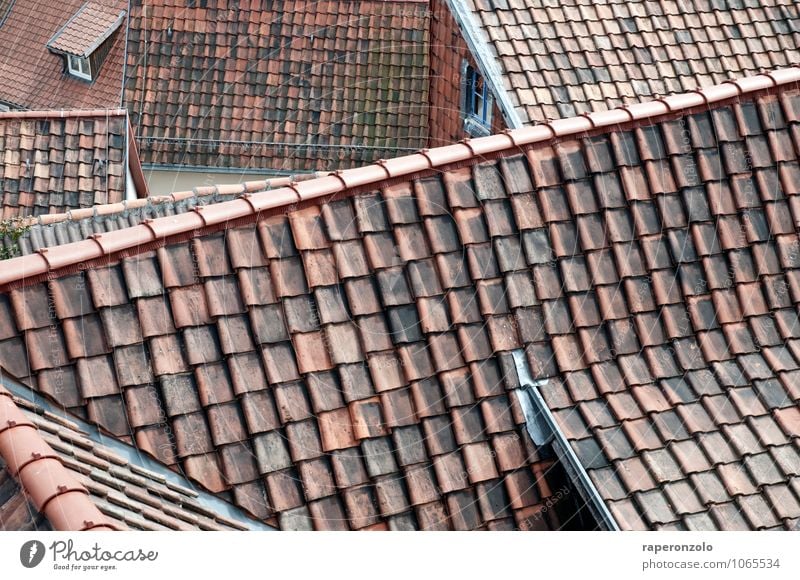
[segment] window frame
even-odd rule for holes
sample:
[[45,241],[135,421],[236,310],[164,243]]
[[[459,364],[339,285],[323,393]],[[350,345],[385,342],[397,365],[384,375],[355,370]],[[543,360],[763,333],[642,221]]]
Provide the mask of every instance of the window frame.
[[493,98],[486,81],[480,70],[465,60],[463,60],[461,70],[461,82],[462,88],[461,109],[464,129],[470,136],[482,136],[490,134],[492,120]]
[[[84,57],[68,54],[67,57],[67,68],[70,75],[89,81],[93,80],[92,76],[90,59],[88,57]],[[77,68],[73,66],[74,62],[80,63],[84,63],[87,72],[84,72],[83,67],[79,65]]]
[[485,123],[487,122],[487,91],[486,84],[477,70],[468,65],[465,82],[467,83],[467,114],[476,118]]

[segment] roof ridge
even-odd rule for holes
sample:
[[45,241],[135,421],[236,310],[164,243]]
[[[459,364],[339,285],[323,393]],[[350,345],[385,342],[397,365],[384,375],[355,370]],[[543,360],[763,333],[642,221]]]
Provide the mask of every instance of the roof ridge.
[[78,531],[89,530],[104,531],[121,529],[102,513],[92,500],[86,488],[67,470],[59,456],[40,434],[38,427],[25,416],[15,402],[12,393],[0,385],[0,454],[10,472],[18,481],[36,508],[45,515],[56,531]]
[[115,107],[104,109],[60,109],[8,111],[0,112],[0,120],[20,118],[34,118],[38,119],[43,118],[78,118],[104,116],[122,116],[127,115],[127,109]]
[[60,213],[48,214],[18,218],[19,223],[22,227],[29,226],[45,226],[65,222],[73,222],[91,218],[106,217],[129,211],[166,203],[176,203],[196,198],[204,198],[212,196],[238,195],[272,190],[287,186],[291,183],[320,176],[322,174],[312,173],[307,177],[303,174],[246,182],[247,187],[239,187],[246,184],[238,184],[211,186],[198,186],[191,190],[179,191],[169,194],[144,197],[115,203],[99,204],[93,206],[75,209]]
[[291,182],[287,186],[265,192],[253,193],[254,185],[263,182],[247,182],[233,186],[218,186],[228,192],[239,191],[238,199],[207,206],[199,206],[183,214],[147,220],[138,225],[102,234],[95,234],[82,241],[41,249],[34,253],[6,261],[0,273],[0,289],[32,283],[44,278],[54,276],[56,271],[72,271],[76,268],[85,268],[90,261],[105,259],[114,254],[153,247],[164,243],[165,239],[194,235],[233,221],[246,220],[267,213],[318,203],[323,199],[346,191],[353,192],[369,188],[375,189],[401,178],[408,178],[485,158],[523,147],[547,144],[566,137],[575,137],[628,124],[638,126],[680,113],[688,113],[701,107],[728,102],[746,95],[752,96],[764,91],[800,83],[800,67],[788,67],[707,87],[605,111],[590,113],[474,139],[465,139],[458,143],[420,151],[411,155],[385,160],[357,168],[334,171],[325,176],[301,182]]

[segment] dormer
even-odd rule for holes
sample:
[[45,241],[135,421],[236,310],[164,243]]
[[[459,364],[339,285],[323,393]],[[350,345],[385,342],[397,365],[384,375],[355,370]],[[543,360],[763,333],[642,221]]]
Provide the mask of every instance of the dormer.
[[64,59],[64,71],[69,75],[85,81],[92,82],[96,79],[106,57],[111,49],[116,33],[120,29],[125,17],[125,11],[115,11],[99,2],[89,1],[80,8],[48,42],[47,46],[51,52],[62,55]]

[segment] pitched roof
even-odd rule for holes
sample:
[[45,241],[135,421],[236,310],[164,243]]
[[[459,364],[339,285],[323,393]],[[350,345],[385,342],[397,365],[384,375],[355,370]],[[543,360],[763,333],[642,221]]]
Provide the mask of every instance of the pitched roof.
[[317,2],[290,0],[265,9],[262,2],[241,2],[235,10],[223,2],[210,1],[193,8],[185,2],[173,1],[131,6],[126,94],[144,163],[254,169],[332,169],[398,155],[424,146],[427,138],[428,36],[427,2],[371,0],[355,3],[343,0]]
[[83,5],[51,39],[48,43],[48,47],[52,50],[83,57],[87,57],[118,29],[125,19],[125,11],[98,2],[90,1]]
[[470,19],[479,42],[488,46],[487,59],[490,65],[497,68],[514,113],[521,123],[532,123],[613,108],[670,94],[679,93],[795,63],[800,43],[800,15],[797,4],[778,0],[720,2],[704,0],[616,0],[599,4],[589,0],[550,2],[543,0],[466,0],[462,18]]
[[[6,102],[23,109],[75,109],[112,108],[121,106],[125,34],[117,34],[103,65],[99,77],[90,83],[65,74],[63,57],[50,51],[47,45],[53,35],[63,27],[84,4],[84,0],[64,0],[60,2],[36,2],[32,0],[15,0],[7,19],[0,27],[0,46],[4,47],[0,60],[0,102]],[[117,10],[124,10],[127,4],[126,0],[112,0],[104,5]]]
[[118,109],[94,111],[45,111],[0,113],[0,171],[1,219],[47,214],[92,206],[96,204],[117,203],[125,199],[128,138],[127,111]]
[[48,519],[36,509],[30,502],[19,483],[13,476],[0,457],[0,530],[32,531],[51,531],[52,527]]
[[75,418],[70,418],[45,402],[36,399],[28,389],[19,383],[10,382],[15,393],[0,385],[0,455],[0,485],[4,490],[0,507],[0,530],[51,529],[64,531],[85,529],[178,530],[241,530],[266,528],[235,508],[194,488],[192,484],[153,461],[142,457],[131,447],[106,436]]
[[800,69],[786,69],[652,102],[477,139],[208,206],[12,260],[0,273],[5,324],[0,330],[0,362],[35,378],[38,390],[174,465],[216,492],[230,491],[238,504],[263,519],[277,514],[281,527],[549,528],[562,526],[575,514],[542,508],[564,479],[549,450],[528,439],[510,352],[523,348],[547,405],[621,528],[792,528],[800,516],[797,328],[795,199],[800,193],[800,170],[793,136],[800,121]]
[[[139,224],[149,219],[184,213],[199,205],[211,204],[234,199],[245,192],[245,186],[205,186],[195,188],[191,191],[177,192],[164,196],[151,196],[71,210],[60,214],[43,214],[16,221],[12,226],[22,234],[18,236],[0,234],[0,248],[5,247],[9,253],[24,255],[36,252],[41,249],[91,238],[94,234],[101,234]],[[267,179],[261,182],[248,182],[246,187],[251,191],[266,191],[286,186],[293,182],[314,178],[316,174],[301,174],[296,176]]]

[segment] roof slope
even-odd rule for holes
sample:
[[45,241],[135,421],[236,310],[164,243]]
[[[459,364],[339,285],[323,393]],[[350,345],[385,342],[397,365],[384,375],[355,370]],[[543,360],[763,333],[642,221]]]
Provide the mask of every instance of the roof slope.
[[126,110],[105,110],[101,111],[49,111],[0,113],[0,191],[2,207],[0,219],[29,216],[60,212],[101,204],[121,202],[125,198],[128,127]]
[[[86,0],[65,0],[57,3],[28,0],[16,0],[5,22],[0,27],[0,46],[4,47],[0,59],[0,100],[25,109],[83,109],[120,107],[122,100],[122,86],[125,39],[124,33],[118,34],[102,67],[100,76],[91,84],[65,74],[63,57],[51,52],[47,46],[51,38],[84,4]],[[104,4],[120,11],[126,9],[126,0],[112,0]]]
[[[394,345],[369,272],[355,272],[360,278],[330,284],[331,266],[307,287],[295,246],[288,238],[281,249],[293,255],[273,261],[287,265],[287,289],[271,291],[269,261],[255,246],[258,234],[252,226],[208,237],[195,244],[175,244],[89,273],[89,277],[69,276],[55,281],[54,307],[66,318],[46,322],[35,302],[49,297],[43,284],[0,297],[3,307],[36,310],[40,319],[19,336],[0,342],[0,357],[16,371],[26,372],[26,349],[40,390],[122,438],[132,437],[137,445],[216,492],[230,491],[237,504],[265,520],[277,515],[283,529],[414,528],[434,529],[511,528],[518,526],[543,529],[562,525],[554,510],[542,510],[544,500],[565,484],[544,451],[536,449],[527,438],[513,396],[503,384],[501,366],[484,344],[476,354],[448,361],[446,353],[436,352],[436,365],[420,330]],[[268,225],[276,237],[289,232],[286,219]],[[404,324],[414,305],[389,310]],[[310,259],[330,260],[330,250],[302,253]],[[55,323],[54,348],[41,341]],[[342,251],[357,251],[359,241],[335,245]],[[317,349],[327,342],[338,349],[329,355]],[[455,330],[443,345],[457,347]],[[162,274],[171,270],[177,278],[165,281]],[[348,315],[347,290],[355,313]],[[445,299],[431,296],[431,307]],[[5,333],[18,335],[12,326]]]
[[572,0],[568,2],[550,2],[543,0],[467,0],[467,4],[502,72],[503,82],[518,116],[524,124],[608,109],[661,96],[690,90],[796,63],[800,39],[800,15],[797,4],[780,0],[735,0],[726,2],[711,0],[615,0],[598,4],[590,0]]
[[117,30],[124,20],[125,10],[91,1],[83,5],[74,15],[53,37],[48,43],[48,47],[54,50],[78,56],[87,57],[109,37]]
[[0,530],[31,531],[51,531],[52,527],[46,517],[41,514],[30,502],[19,483],[9,470],[4,461],[0,457]]
[[571,517],[541,506],[559,483],[546,449],[534,447],[525,433],[511,351],[521,347],[555,418],[623,529],[657,528],[769,529],[794,526],[799,515],[798,389],[797,203],[800,181],[795,135],[800,122],[800,69],[788,69],[654,102],[479,139],[208,206],[12,260],[0,280],[11,292],[1,299],[0,360],[21,375],[32,371],[40,391],[175,465],[214,491],[231,490],[238,504],[265,518],[277,512],[282,527],[509,528],[555,528]]
[[123,201],[119,203],[96,205],[59,214],[44,214],[18,221],[14,225],[22,230],[22,235],[16,240],[10,235],[0,236],[0,247],[6,247],[11,252],[25,255],[36,252],[41,249],[86,239],[94,235],[113,231],[142,223],[149,219],[189,212],[196,206],[232,200],[248,191],[266,191],[286,186],[290,183],[313,178],[317,174],[301,174],[296,176],[269,179],[261,182],[248,182],[246,187],[212,186],[197,187],[190,191],[176,192],[167,196],[152,196]]
[[[38,403],[15,395],[0,385],[0,416],[5,427],[0,431],[0,487],[4,504],[0,508],[0,530],[48,529],[63,530],[92,529],[171,530],[248,530],[255,524],[233,508],[226,513],[219,510],[219,505],[210,504],[186,482],[182,486],[179,478],[162,467],[155,467],[137,459],[132,449],[95,431],[85,431],[76,421]],[[30,460],[31,449],[40,459]],[[6,426],[8,421],[16,422],[10,427]],[[58,486],[56,496],[50,494]],[[18,386],[24,393],[26,387]]]
[[141,149],[143,163],[255,169],[333,169],[400,154],[405,149],[419,149],[427,142],[427,2],[371,0],[356,3],[343,0],[320,2],[290,0],[265,9],[261,2],[241,2],[235,10],[223,2],[211,1],[193,9],[185,2],[166,0],[131,7],[126,97]]

